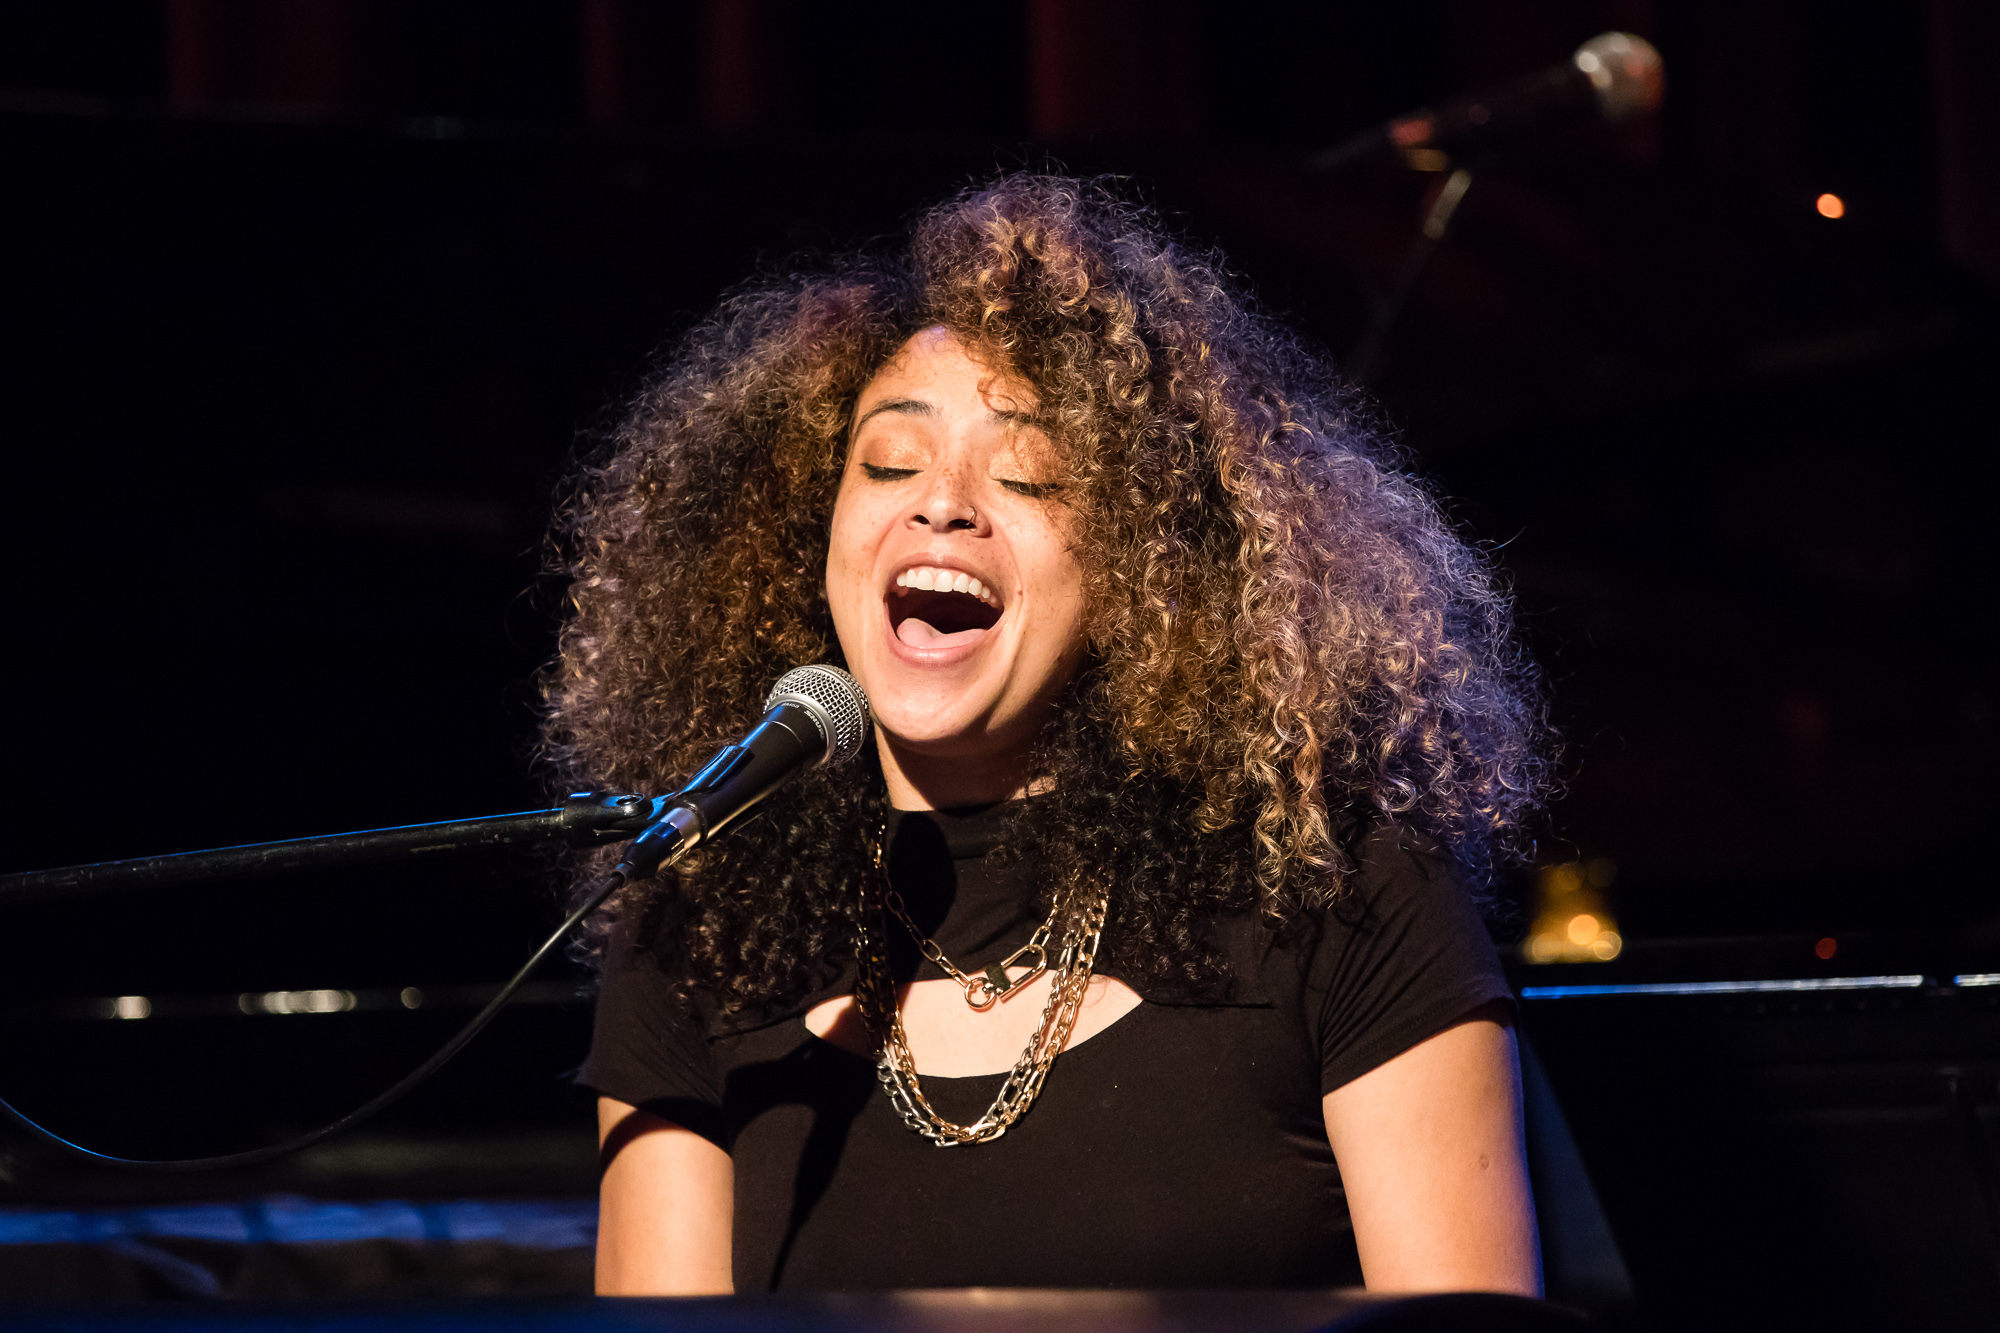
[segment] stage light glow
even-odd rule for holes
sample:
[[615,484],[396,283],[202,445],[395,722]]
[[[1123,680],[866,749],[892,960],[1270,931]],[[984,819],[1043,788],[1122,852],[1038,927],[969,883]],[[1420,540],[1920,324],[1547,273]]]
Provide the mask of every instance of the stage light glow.
[[418,987],[404,987],[399,994],[399,999],[404,1008],[414,1010],[420,1007],[423,1003],[424,998],[423,993]]
[[1919,974],[1877,976],[1670,983],[1624,983],[1560,986],[1526,986],[1519,991],[1522,999],[1549,999],[1611,995],[1670,995],[1679,996],[1748,993],[1783,993],[1922,988],[1926,979]]
[[116,1018],[128,1020],[145,1019],[151,1015],[152,1007],[149,997],[140,995],[118,996],[113,1003],[113,1012]]
[[1604,893],[1617,877],[1617,866],[1608,858],[1601,857],[1542,866],[1538,872],[1533,925],[1520,947],[1525,960],[1536,963],[1583,963],[1609,961],[1622,953],[1622,942]]
[[1817,957],[1823,960],[1830,960],[1836,955],[1838,947],[1837,940],[1832,937],[1826,937],[1818,940],[1814,947],[1814,952]]
[[246,1014],[260,1013],[277,1015],[337,1013],[353,1009],[357,1001],[353,992],[333,989],[246,993],[238,997],[238,1008]]
[[1846,205],[1840,196],[1829,192],[1819,195],[1815,204],[1817,211],[1823,216],[1830,219],[1839,219],[1845,215]]

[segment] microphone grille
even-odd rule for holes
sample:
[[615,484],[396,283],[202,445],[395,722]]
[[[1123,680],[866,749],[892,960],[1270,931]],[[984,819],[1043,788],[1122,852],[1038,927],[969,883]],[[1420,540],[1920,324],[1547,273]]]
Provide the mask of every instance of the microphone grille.
[[1582,44],[1573,55],[1573,63],[1589,79],[1605,119],[1616,122],[1638,113],[1654,111],[1661,103],[1664,91],[1664,65],[1658,50],[1645,39],[1633,34],[1613,31],[1601,34]]
[[870,731],[870,715],[866,694],[848,672],[822,663],[793,669],[778,680],[764,703],[766,712],[781,704],[796,704],[815,716],[827,741],[827,753],[822,763],[840,766],[857,756]]

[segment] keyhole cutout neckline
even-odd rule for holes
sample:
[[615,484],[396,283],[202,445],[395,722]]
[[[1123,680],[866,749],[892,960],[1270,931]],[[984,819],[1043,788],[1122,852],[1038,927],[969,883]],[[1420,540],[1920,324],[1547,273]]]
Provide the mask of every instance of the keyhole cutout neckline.
[[[899,1004],[910,1049],[921,1077],[970,1078],[1002,1075],[1012,1069],[1040,1024],[1053,975],[1046,974],[983,1014],[965,1005],[963,988],[948,978],[917,982],[899,988]],[[1142,998],[1121,980],[1100,974],[1093,976],[1064,1051],[1070,1051],[1119,1024],[1142,1003]],[[850,994],[820,1002],[800,1018],[810,1035],[853,1056],[873,1061],[878,1054]]]
[[[1036,904],[1039,866],[1025,857],[1002,865],[989,858],[1020,819],[1031,818],[1037,797],[949,810],[889,811],[887,869],[915,922],[962,969],[975,975],[1024,946],[1046,917],[1046,905]],[[884,914],[905,1033],[918,1069],[923,1076],[968,1078],[1002,1074],[1013,1068],[1040,1025],[1054,973],[1047,973],[981,1013],[966,1004],[964,988],[921,957],[908,929]],[[806,1031],[852,1056],[873,1060],[878,1053],[848,993],[823,1000],[801,1015]],[[1064,1049],[1073,1049],[1111,1026],[1139,1006],[1141,996],[1124,982],[1099,972],[1092,980]]]

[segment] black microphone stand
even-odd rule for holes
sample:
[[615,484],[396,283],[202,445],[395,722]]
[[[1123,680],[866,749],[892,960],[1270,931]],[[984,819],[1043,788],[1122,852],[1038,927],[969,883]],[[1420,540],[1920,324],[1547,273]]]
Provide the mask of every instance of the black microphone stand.
[[[404,826],[61,868],[0,876],[0,905],[124,886],[149,886],[314,866],[561,840],[583,848],[633,838],[663,816],[669,799],[581,792],[570,795],[560,807],[483,818]],[[633,869],[621,865],[593,889],[480,1012],[422,1064],[398,1082],[341,1118],[285,1142],[243,1152],[203,1158],[155,1160],[121,1158],[83,1148],[42,1126],[2,1098],[0,1114],[61,1150],[99,1164],[139,1170],[176,1173],[250,1166],[295,1152],[350,1129],[394,1103],[444,1065],[489,1023],[572,930],[636,875]]]
[[1473,181],[1473,168],[1463,165],[1452,165],[1425,211],[1417,237],[1406,255],[1394,283],[1373,306],[1369,325],[1347,359],[1346,371],[1358,384],[1369,386],[1378,378],[1386,362],[1389,334],[1414,292],[1447,233],[1448,228]]
[[0,908],[21,902],[118,887],[146,887],[319,866],[562,841],[577,847],[596,846],[633,838],[662,814],[666,799],[632,795],[604,796],[594,792],[571,793],[560,807],[479,818],[391,827],[0,875]]

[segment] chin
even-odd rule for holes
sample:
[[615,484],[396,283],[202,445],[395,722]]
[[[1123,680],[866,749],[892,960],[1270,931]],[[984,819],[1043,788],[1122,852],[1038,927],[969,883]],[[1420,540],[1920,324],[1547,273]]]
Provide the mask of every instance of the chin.
[[865,683],[876,724],[894,744],[927,754],[948,755],[955,750],[971,752],[982,749],[990,741],[992,716],[998,701],[976,698],[977,693],[930,680],[917,684],[889,680],[872,689]]

